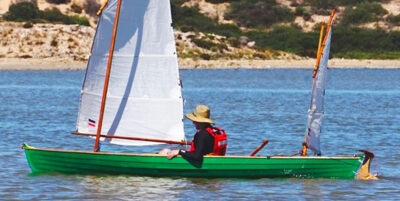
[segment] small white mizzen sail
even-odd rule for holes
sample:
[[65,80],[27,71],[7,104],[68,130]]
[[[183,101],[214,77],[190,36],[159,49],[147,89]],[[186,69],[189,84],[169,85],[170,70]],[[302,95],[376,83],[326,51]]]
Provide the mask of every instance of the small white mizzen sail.
[[[113,56],[101,134],[120,136],[179,141],[184,140],[183,119],[183,104],[172,23],[170,4],[169,0],[122,0]],[[101,14],[93,44],[81,93],[79,112],[77,122],[77,132],[95,134],[97,130],[107,64],[118,0],[110,0]],[[157,144],[152,142],[136,141],[112,138],[108,140],[111,143],[125,145],[142,145]]]
[[332,27],[330,27],[329,30],[323,51],[317,74],[313,80],[312,87],[311,97],[311,101],[310,106],[308,112],[307,129],[305,135],[305,141],[308,147],[317,155],[321,155],[320,144],[320,139],[321,127],[324,111],[325,81],[326,83],[327,70],[327,66],[329,57],[332,31]]

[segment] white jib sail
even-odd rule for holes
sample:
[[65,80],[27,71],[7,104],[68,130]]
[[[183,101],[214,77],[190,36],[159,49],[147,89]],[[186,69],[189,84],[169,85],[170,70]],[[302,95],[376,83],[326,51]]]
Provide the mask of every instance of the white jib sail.
[[[113,56],[108,90],[105,107],[101,134],[130,137],[135,137],[179,141],[184,140],[183,119],[183,104],[172,23],[170,4],[169,0],[142,0],[138,1],[128,0],[122,0]],[[101,15],[94,40],[81,93],[80,104],[77,125],[77,132],[95,134],[97,129],[106,70],[118,0],[110,0]],[[126,140],[113,138],[107,138],[110,143],[125,145],[142,145],[157,144],[152,142]]]
[[317,155],[321,155],[320,144],[320,139],[321,127],[324,111],[325,84],[327,73],[327,66],[329,57],[331,40],[332,27],[331,27],[327,36],[327,39],[323,51],[317,74],[313,80],[312,86],[311,101],[308,113],[307,129],[305,135],[305,141],[310,149]]

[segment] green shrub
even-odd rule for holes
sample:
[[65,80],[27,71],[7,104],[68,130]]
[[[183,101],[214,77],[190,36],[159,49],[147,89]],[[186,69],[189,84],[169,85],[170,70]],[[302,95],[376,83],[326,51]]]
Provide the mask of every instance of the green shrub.
[[49,22],[57,22],[62,23],[60,22],[66,21],[67,16],[63,15],[60,10],[56,8],[52,8],[54,9],[47,9],[43,11],[40,11],[40,15],[39,15],[41,19],[47,20]]
[[376,3],[360,3],[362,4],[358,4],[355,8],[351,7],[347,7],[344,12],[343,14],[343,18],[340,22],[344,25],[349,25],[353,24],[355,25],[364,23],[377,21],[380,17],[386,14],[387,14],[387,10],[384,9],[380,4]]
[[211,58],[212,57],[208,54],[203,53],[203,54],[200,55],[200,59],[201,58],[205,60],[210,60]]
[[300,6],[300,2],[297,2],[297,0],[292,0],[290,4],[291,7],[295,7]]
[[84,16],[82,17],[78,15],[72,15],[74,16],[69,16],[69,20],[66,20],[68,21],[64,23],[67,24],[77,24],[86,26],[90,26],[89,20],[85,17]]
[[58,41],[55,39],[53,39],[50,44],[51,46],[56,47],[58,45]]
[[[398,31],[386,32],[382,30],[372,30],[353,27],[341,26],[334,26],[333,30],[331,50],[331,56],[334,57],[379,59],[400,58],[400,46],[397,42],[400,41],[400,32]],[[304,33],[292,27],[285,27],[279,26],[268,32],[256,31],[250,31],[246,33],[250,40],[255,41],[258,48],[263,49],[280,50],[297,54],[303,56],[307,56],[315,58],[319,35],[320,26],[313,32]]]
[[214,46],[215,47],[211,47],[210,50],[213,52],[218,52],[221,50],[219,48]]
[[23,24],[23,28],[28,28],[26,29],[31,28],[33,27],[33,24],[30,22],[25,23]]
[[37,23],[49,23],[47,20],[39,18],[35,18],[37,19],[28,20],[31,22],[36,24]]
[[13,21],[25,21],[37,18],[39,14],[39,11],[37,7],[33,3],[29,2],[19,2],[21,3],[13,4],[9,7],[8,15],[7,13],[6,20]]
[[400,59],[400,52],[392,52],[388,51],[382,52],[377,52],[371,51],[373,52],[354,51],[349,51],[347,52],[342,52],[335,54],[335,56],[340,58],[357,59]]
[[184,32],[188,32],[196,30],[191,26],[183,25],[182,25],[180,28],[181,31]]
[[336,4],[342,6],[352,6],[362,3],[380,3],[389,2],[389,0],[335,0]]
[[390,14],[387,18],[387,21],[392,24],[396,26],[399,26],[400,24],[400,15],[395,15],[397,16],[391,15]]
[[68,24],[77,24],[81,25],[88,26],[90,25],[88,19],[85,17],[81,17],[76,15],[72,16],[68,16],[61,13],[61,11],[56,8],[52,8],[54,9],[47,9],[43,11],[40,11],[40,18],[45,20],[49,22],[59,23]]
[[393,32],[387,32],[380,30],[372,30],[357,28],[355,27],[337,26],[334,30],[333,41],[335,44],[331,47],[334,52],[348,52],[352,51],[369,52],[399,51],[400,51],[400,47],[397,42],[400,41],[400,32],[397,31]]
[[339,6],[355,6],[361,3],[380,3],[387,2],[390,0],[305,0],[303,4],[308,5],[314,7],[318,9],[333,9]]
[[295,11],[295,15],[298,16],[302,16],[306,10],[304,7],[300,6],[299,6],[297,7],[296,7]]
[[303,56],[315,57],[316,51],[318,44],[318,40],[319,32],[310,32],[304,33],[300,30],[292,27],[282,26],[278,26],[267,32],[259,31],[250,31],[246,33],[250,40],[256,42],[256,47],[260,49],[281,50],[297,54]]
[[193,38],[195,39],[190,40],[194,43],[199,47],[206,49],[208,49],[208,50],[215,46],[216,46],[216,44],[210,41],[205,40],[201,39],[199,39]]
[[305,4],[310,6],[315,7],[318,9],[335,9],[338,4],[338,0],[305,0]]
[[222,51],[223,49],[227,49],[227,46],[224,44],[218,44],[208,40],[200,39],[199,39],[194,38],[190,40],[197,45],[197,46],[205,49],[214,51],[217,50]]
[[256,53],[252,56],[255,58],[264,59],[267,57],[264,55],[259,53]]
[[172,17],[174,24],[175,28],[179,29],[182,31],[195,31],[200,32],[213,33],[229,37],[233,35],[240,35],[241,31],[237,26],[230,24],[218,24],[215,20],[208,17],[200,13],[197,7],[191,7],[193,8],[185,7],[180,7],[184,0],[171,0]]
[[215,28],[214,34],[215,33],[219,35],[222,35],[227,37],[238,36],[242,35],[242,32],[239,27],[233,24],[218,24]]
[[213,19],[209,18],[198,12],[198,8],[181,7],[180,4],[176,3],[176,1],[172,0],[172,16],[174,24],[179,28],[182,26],[190,26],[195,28],[195,31],[203,31],[212,29],[217,24]]
[[306,21],[307,19],[307,21],[311,19],[311,14],[308,10],[301,6],[297,6],[299,7],[296,7],[295,11],[295,15],[298,16],[302,16]]
[[303,15],[303,19],[307,21],[311,20],[311,13],[309,12],[305,12]]
[[64,15],[61,11],[56,8],[51,9],[47,9],[43,11],[39,10],[33,3],[27,2],[23,2],[15,4],[10,6],[8,13],[6,16],[6,20],[13,21],[25,21],[37,23],[44,23],[48,22],[68,24],[76,24],[88,26],[90,25],[88,20],[86,17],[74,16],[70,16]]
[[389,2],[391,0],[337,0],[340,4],[341,5],[355,5],[361,3],[365,3],[370,2],[370,3],[374,2],[381,3]]
[[235,37],[229,37],[228,40],[229,44],[234,47],[239,47],[240,45],[240,41]]
[[[315,58],[317,49],[320,29],[320,24],[316,25],[312,32],[303,33],[302,31],[293,27],[277,26],[268,31],[257,30],[243,31],[236,26],[231,24],[219,24],[214,20],[205,16],[199,12],[197,8],[180,7],[185,0],[171,0],[173,12],[173,20],[176,27],[192,26],[195,31],[214,33],[227,36],[227,43],[233,44],[233,46],[240,46],[238,38],[241,36],[247,36],[250,41],[255,41],[257,49],[263,50],[267,49],[272,50],[279,50],[293,53],[304,56]],[[356,58],[373,58],[377,59],[390,58],[400,58],[400,32],[387,32],[380,30],[371,30],[345,26],[335,25],[333,29],[331,52],[331,56],[335,57]],[[357,8],[359,1],[354,0],[339,0],[329,1],[329,0],[324,3],[334,3],[333,6],[357,3]],[[327,8],[318,8],[320,12],[329,15],[331,11],[328,5]],[[388,22],[396,23],[397,18],[389,16]],[[217,52],[217,47],[210,45],[210,51]],[[385,0],[380,1],[378,0],[364,0],[370,2],[385,2]],[[239,3],[243,0],[232,1],[232,4]],[[257,58],[262,58],[258,56],[252,55]],[[380,13],[370,9],[375,13]],[[214,58],[214,55],[209,58]],[[276,1],[269,1],[273,3]]]
[[84,3],[84,8],[83,8],[87,14],[92,15],[90,16],[95,16],[97,15],[97,11],[100,9],[101,5],[95,0],[86,0],[85,5]]
[[335,9],[340,6],[351,6],[349,7],[357,6],[361,3],[372,3],[376,2],[380,3],[384,2],[388,2],[390,0],[304,0],[303,6],[304,5],[311,6],[311,13],[321,15],[330,15],[332,9]]
[[215,3],[221,3],[230,2],[233,0],[206,0],[206,2]]
[[250,27],[269,27],[275,23],[284,22],[291,22],[294,20],[294,16],[290,9],[284,6],[279,5],[273,0],[239,0],[231,3],[230,9],[228,11],[224,16],[228,19],[232,19],[236,22],[241,26]]
[[[319,23],[315,23],[312,29],[314,31],[320,33],[322,23],[320,21]],[[326,25],[325,23],[324,28],[326,31]]]
[[332,9],[328,8],[322,8],[312,7],[311,9],[311,13],[319,15],[323,15],[328,16],[331,14]]
[[72,3],[71,8],[73,12],[78,14],[82,13],[82,8],[79,6],[75,4],[73,4]]
[[70,0],[45,0],[49,3],[56,4],[66,4],[70,2]]

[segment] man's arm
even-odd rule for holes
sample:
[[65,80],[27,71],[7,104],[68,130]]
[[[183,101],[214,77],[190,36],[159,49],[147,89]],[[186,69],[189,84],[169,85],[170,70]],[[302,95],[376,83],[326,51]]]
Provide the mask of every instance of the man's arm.
[[194,141],[196,142],[196,148],[194,151],[188,152],[190,151],[180,150],[174,150],[169,154],[168,155],[168,159],[171,159],[178,155],[180,155],[187,160],[191,161],[195,161],[200,162],[202,161],[205,150],[205,147],[207,143],[207,137],[206,133],[198,133],[195,137]]
[[183,155],[181,156],[187,160],[192,161],[202,162],[203,156],[205,152],[205,147],[207,143],[207,137],[206,133],[199,133],[195,136],[196,148],[194,151],[188,152],[190,151],[181,150],[179,151],[179,155]]

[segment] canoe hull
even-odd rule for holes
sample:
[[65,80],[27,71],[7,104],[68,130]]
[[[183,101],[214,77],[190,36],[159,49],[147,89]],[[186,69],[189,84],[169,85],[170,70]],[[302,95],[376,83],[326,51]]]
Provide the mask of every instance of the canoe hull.
[[354,178],[363,158],[362,156],[358,157],[258,157],[236,156],[205,156],[201,167],[197,167],[181,157],[177,157],[171,160],[157,154],[132,154],[95,152],[73,151],[46,149],[41,149],[25,146],[24,148],[29,165],[33,173],[56,172],[78,174],[125,174],[143,176],[154,176],[159,177],[163,176],[174,177],[228,178],[272,178],[276,177],[283,178],[337,178],[350,179]]

